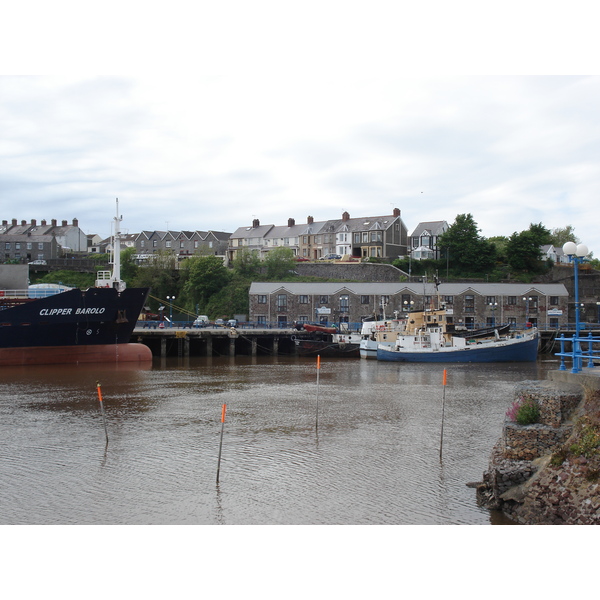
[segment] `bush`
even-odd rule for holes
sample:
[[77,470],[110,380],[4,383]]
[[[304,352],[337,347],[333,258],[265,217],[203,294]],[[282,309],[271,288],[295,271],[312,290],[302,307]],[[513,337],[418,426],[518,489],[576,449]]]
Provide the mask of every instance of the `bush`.
[[536,401],[531,398],[525,398],[521,397],[515,401],[507,411],[506,415],[510,420],[519,424],[520,425],[530,425],[528,424],[538,423],[540,414],[539,407]]

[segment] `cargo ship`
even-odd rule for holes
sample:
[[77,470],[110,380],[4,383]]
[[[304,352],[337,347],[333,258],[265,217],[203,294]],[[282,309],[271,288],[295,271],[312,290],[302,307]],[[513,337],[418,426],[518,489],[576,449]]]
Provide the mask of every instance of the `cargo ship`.
[[120,276],[120,238],[118,208],[117,200],[117,215],[115,219],[113,253],[113,271],[99,271],[95,286],[86,290],[61,288],[55,289],[31,288],[21,293],[15,290],[0,290],[0,366],[9,366],[121,362],[145,362],[153,360],[150,349],[143,344],[130,342],[133,330],[146,301],[149,288],[127,288]]

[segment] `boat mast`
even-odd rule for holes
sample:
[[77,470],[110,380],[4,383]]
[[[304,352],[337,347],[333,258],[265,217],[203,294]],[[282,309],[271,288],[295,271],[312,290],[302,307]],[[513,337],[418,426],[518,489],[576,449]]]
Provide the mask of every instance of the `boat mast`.
[[116,200],[116,215],[114,219],[113,254],[113,270],[111,279],[112,287],[115,287],[119,291],[125,288],[125,284],[121,281],[120,268],[120,248],[121,240],[120,223],[122,220],[122,216],[119,216],[118,205],[118,197]]
[[123,217],[118,215],[118,197],[117,200],[117,213],[114,219],[115,223],[114,227],[113,242],[113,258],[112,263],[113,267],[113,271],[98,271],[95,285],[102,288],[111,287],[115,289],[119,292],[125,290],[126,286],[125,282],[121,280],[120,267],[120,254],[121,236],[119,224]]

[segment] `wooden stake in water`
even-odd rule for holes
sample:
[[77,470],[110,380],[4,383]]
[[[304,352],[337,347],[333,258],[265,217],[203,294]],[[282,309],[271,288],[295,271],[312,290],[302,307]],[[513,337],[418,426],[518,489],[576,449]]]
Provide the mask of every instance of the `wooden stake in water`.
[[100,382],[98,380],[97,383],[97,389],[99,402],[102,416],[103,419],[106,438],[106,443],[108,446],[108,436],[106,419],[103,404]]
[[318,430],[318,423],[319,401],[319,384],[320,362],[320,355],[318,355],[317,358],[317,383],[316,404],[316,430]]
[[443,436],[444,421],[445,403],[445,391],[447,383],[447,372],[445,368],[443,371],[443,390],[442,413],[441,433],[440,444],[440,461],[442,458]]
[[219,483],[219,479],[220,467],[222,447],[224,427],[226,411],[226,404],[223,404],[222,406],[221,425],[222,423],[221,430],[220,443],[219,447],[218,462],[216,481],[217,485]]

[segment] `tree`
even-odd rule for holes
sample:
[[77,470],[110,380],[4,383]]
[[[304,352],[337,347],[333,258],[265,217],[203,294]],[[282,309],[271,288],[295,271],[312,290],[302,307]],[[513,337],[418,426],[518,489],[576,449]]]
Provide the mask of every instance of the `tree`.
[[202,306],[209,300],[210,296],[218,292],[230,282],[230,275],[222,260],[215,256],[201,256],[188,259],[187,264],[187,276],[182,290],[194,306],[198,304]]
[[124,250],[120,253],[121,265],[121,276],[123,280],[129,284],[134,280],[140,267],[134,262],[134,256],[137,252],[136,248],[132,247]]
[[292,249],[284,247],[280,247],[269,251],[264,261],[267,271],[267,279],[280,279],[289,277],[290,271],[294,270],[296,264],[294,260],[294,254]]
[[259,255],[256,251],[251,251],[246,248],[243,248],[238,251],[232,262],[232,267],[235,273],[244,278],[251,278],[255,277],[260,273],[261,263]]
[[519,233],[515,232],[511,235],[506,246],[507,262],[512,270],[538,273],[544,270],[545,266],[541,259],[542,255],[541,246],[550,243],[550,231],[540,224],[530,224],[530,228]]
[[438,246],[444,253],[449,252],[449,261],[453,269],[465,273],[483,273],[493,268],[495,262],[496,252],[496,247],[485,238],[479,235],[479,230],[471,214],[458,214],[455,221],[441,237],[438,241]]
[[578,237],[574,234],[574,229],[572,225],[567,225],[562,228],[554,228],[551,233],[550,243],[556,248],[561,248],[565,243],[570,241],[578,244],[580,241]]

